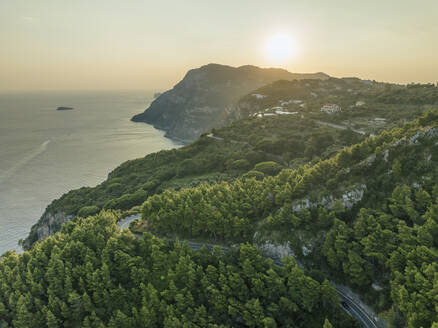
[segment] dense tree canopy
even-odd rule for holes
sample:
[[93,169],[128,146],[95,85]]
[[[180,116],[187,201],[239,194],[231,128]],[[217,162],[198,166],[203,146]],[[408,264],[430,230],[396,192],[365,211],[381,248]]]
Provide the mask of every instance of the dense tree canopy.
[[[438,140],[436,112],[430,112],[418,120],[345,149],[331,159],[319,162],[313,166],[304,166],[294,170],[284,170],[275,177],[267,177],[262,180],[244,177],[234,182],[193,188],[180,191],[171,191],[151,197],[143,205],[142,216],[148,230],[162,234],[177,234],[192,238],[206,238],[225,242],[236,241],[254,241],[255,233],[288,242],[298,259],[332,277],[355,288],[379,310],[387,312],[388,320],[402,327],[428,327],[438,320],[438,311],[436,307],[438,276],[436,264],[438,260],[438,215],[436,199],[438,195],[438,152],[436,145]],[[309,240],[312,245],[308,251]]]
[[[253,170],[270,175],[277,174],[282,168],[290,166],[295,167],[316,157],[325,157],[346,145],[352,144],[357,139],[352,139],[343,132],[329,127],[321,127],[305,120],[289,117],[273,117],[266,120],[260,120],[253,118],[240,121],[230,127],[226,127],[216,132],[218,140],[205,135],[196,142],[181,148],[150,154],[143,158],[129,161],[123,164],[110,173],[107,180],[95,187],[85,187],[68,192],[48,206],[46,212],[50,214],[61,213],[74,216],[85,216],[95,214],[102,209],[128,210],[134,206],[141,205],[149,196],[159,194],[166,190],[178,190],[182,188],[198,186],[202,183],[212,184],[233,180]],[[46,223],[42,220],[33,227],[29,236],[24,244],[27,248],[38,239],[37,229]],[[259,147],[260,144],[275,142],[276,147]],[[331,140],[331,143],[321,142],[321,140]],[[252,134],[257,130],[257,135]]]
[[211,251],[205,247],[199,251],[194,251],[186,244],[182,244],[177,241],[168,243],[149,234],[136,238],[129,232],[120,233],[115,223],[116,217],[107,211],[96,216],[67,223],[61,232],[35,245],[32,250],[21,255],[11,252],[4,253],[0,261],[0,327],[118,327],[304,327],[322,327],[327,317],[337,327],[358,327],[340,308],[335,290],[325,281],[320,283],[307,276],[291,258],[286,259],[283,267],[276,266],[270,259],[264,259],[254,246],[244,244],[225,253],[219,247]]

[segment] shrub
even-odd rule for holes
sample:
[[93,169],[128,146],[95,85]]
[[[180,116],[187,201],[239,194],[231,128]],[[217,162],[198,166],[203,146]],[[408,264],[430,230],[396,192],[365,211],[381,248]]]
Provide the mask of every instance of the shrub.
[[107,192],[114,196],[117,196],[123,193],[123,189],[124,189],[122,184],[116,182],[111,184],[106,188]]
[[249,163],[253,165],[257,163],[261,162],[265,160],[266,156],[263,152],[258,152],[251,150],[245,154],[245,158]]
[[255,178],[257,180],[263,180],[264,176],[264,173],[259,171],[253,170],[252,170],[241,176],[244,178]]
[[230,165],[230,169],[243,170],[245,170],[249,168],[250,167],[250,163],[247,160],[243,159],[233,161]]
[[267,162],[262,162],[255,165],[254,169],[268,175],[276,175],[282,168],[283,167],[279,164],[273,161],[265,161]]
[[132,194],[126,194],[118,198],[114,199],[111,200],[106,203],[104,207],[106,209],[117,209],[126,210],[130,209],[135,206],[138,205],[142,204],[146,199],[148,195],[149,194],[145,191],[143,190],[139,190]]
[[100,210],[100,208],[96,206],[83,206],[78,212],[78,216],[86,218],[85,217],[91,216],[97,214]]
[[143,189],[147,191],[152,191],[161,183],[157,180],[155,179],[148,181],[142,185],[142,189]]

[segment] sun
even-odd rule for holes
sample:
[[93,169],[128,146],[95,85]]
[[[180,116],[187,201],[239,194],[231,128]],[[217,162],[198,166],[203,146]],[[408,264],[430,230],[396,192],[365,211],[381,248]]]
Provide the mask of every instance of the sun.
[[284,63],[292,58],[296,54],[297,48],[296,42],[293,38],[286,34],[278,34],[269,38],[266,44],[265,51],[268,58],[272,64],[280,64]]

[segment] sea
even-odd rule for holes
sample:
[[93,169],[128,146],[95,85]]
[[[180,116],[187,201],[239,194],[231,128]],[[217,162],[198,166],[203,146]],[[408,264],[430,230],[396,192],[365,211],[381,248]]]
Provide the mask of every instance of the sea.
[[[50,202],[70,190],[85,186],[94,186],[105,180],[109,172],[127,160],[143,157],[151,152],[179,147],[178,143],[164,137],[164,133],[145,123],[136,123],[129,121],[132,116],[143,111],[153,99],[153,91],[107,91],[91,92],[60,92],[0,93],[0,256],[7,250],[21,251],[17,241],[26,237],[32,225],[39,219]],[[75,109],[60,111],[56,110],[60,106],[72,107]]]

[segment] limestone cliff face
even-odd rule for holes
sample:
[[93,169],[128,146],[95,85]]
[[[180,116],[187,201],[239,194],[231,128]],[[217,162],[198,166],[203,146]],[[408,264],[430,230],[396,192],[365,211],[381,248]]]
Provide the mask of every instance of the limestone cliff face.
[[46,210],[38,222],[34,225],[32,227],[28,237],[24,240],[22,245],[25,250],[30,248],[35,242],[42,240],[57,232],[61,229],[62,225],[72,219],[74,217],[71,215],[67,215],[61,212],[59,213],[52,213]]
[[265,69],[253,66],[233,67],[215,64],[211,64],[189,71],[183,79],[170,90],[165,92],[155,99],[146,111],[133,117],[132,121],[152,123],[155,127],[167,131],[166,136],[188,142],[196,139],[200,135],[214,127],[219,127],[225,124],[235,109],[234,105],[240,97],[259,87],[277,80],[312,79],[327,79],[327,75],[322,73],[308,74],[294,74],[282,69]]

